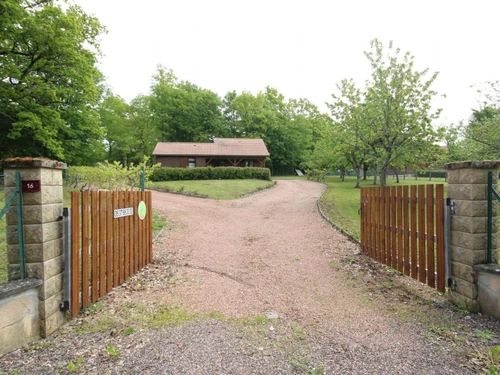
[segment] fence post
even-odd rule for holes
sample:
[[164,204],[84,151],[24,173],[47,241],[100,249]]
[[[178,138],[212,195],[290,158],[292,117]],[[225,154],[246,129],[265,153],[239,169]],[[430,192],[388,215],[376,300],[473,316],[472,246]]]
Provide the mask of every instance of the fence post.
[[145,191],[145,174],[144,167],[141,167],[140,182],[140,191]]
[[[451,262],[451,273],[452,283],[450,297],[454,303],[465,303],[469,310],[474,311],[479,310],[478,291],[474,270],[475,265],[487,263],[487,257],[488,185],[488,172],[493,171],[493,175],[497,176],[500,161],[467,161],[451,163],[444,166],[448,173],[448,197],[455,201],[455,212],[451,218],[451,234],[450,238]],[[497,210],[495,206],[493,217],[493,261],[498,263],[497,246]]]
[[[45,338],[65,322],[65,315],[59,310],[59,306],[63,299],[64,254],[62,210],[63,200],[62,177],[62,170],[66,168],[66,164],[56,161],[38,158],[13,158],[2,161],[5,174],[5,189],[6,195],[16,188],[16,172],[19,172],[23,181],[32,180],[31,192],[23,192],[22,197],[22,214],[24,229],[26,277],[40,279],[43,283],[39,289],[39,301],[40,335]],[[14,205],[7,213],[7,232],[9,280],[15,279],[20,270],[20,261],[18,244],[17,211]]]

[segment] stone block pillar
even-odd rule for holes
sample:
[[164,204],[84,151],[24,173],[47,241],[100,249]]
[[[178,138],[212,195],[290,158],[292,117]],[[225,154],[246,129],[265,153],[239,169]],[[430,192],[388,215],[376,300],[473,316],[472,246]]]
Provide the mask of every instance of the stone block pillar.
[[[43,284],[39,288],[39,301],[40,335],[45,337],[52,333],[65,322],[65,314],[59,310],[59,306],[63,299],[64,252],[62,210],[63,204],[62,170],[66,168],[66,164],[52,160],[32,158],[15,158],[2,161],[5,177],[5,195],[7,199],[15,190],[15,172],[20,172],[22,180],[40,180],[40,192],[23,192],[23,204],[22,211],[24,228],[26,277],[42,280]],[[19,279],[19,252],[17,228],[17,213],[15,206],[11,206],[7,214],[7,232],[9,281]]]
[[[484,264],[487,260],[487,180],[488,172],[491,171],[497,176],[500,161],[466,161],[447,164],[444,168],[448,170],[448,197],[456,201],[455,213],[451,218],[451,277],[454,282],[450,295],[453,302],[458,303],[465,303],[471,311],[479,310],[478,291],[473,268],[476,264]],[[494,261],[498,262],[497,247],[497,205],[494,203],[493,218],[493,236],[494,240],[492,248]],[[497,184],[497,180],[495,176],[493,184]]]

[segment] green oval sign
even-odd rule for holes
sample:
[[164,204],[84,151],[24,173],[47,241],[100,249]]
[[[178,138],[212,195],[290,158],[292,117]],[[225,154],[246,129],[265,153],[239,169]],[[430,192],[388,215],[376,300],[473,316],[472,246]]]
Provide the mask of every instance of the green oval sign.
[[138,215],[139,219],[144,220],[146,216],[147,210],[147,209],[146,205],[144,201],[141,201],[138,206]]

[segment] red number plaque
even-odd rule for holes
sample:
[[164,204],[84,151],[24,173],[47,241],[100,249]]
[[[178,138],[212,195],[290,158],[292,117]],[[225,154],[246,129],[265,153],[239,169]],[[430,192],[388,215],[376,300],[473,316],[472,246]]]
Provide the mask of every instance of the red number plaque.
[[25,180],[23,181],[22,182],[22,192],[39,192],[41,191],[41,187],[40,180]]

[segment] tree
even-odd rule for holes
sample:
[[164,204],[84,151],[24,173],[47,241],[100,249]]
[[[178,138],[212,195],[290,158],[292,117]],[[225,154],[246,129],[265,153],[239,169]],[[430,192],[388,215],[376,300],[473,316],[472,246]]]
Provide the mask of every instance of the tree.
[[129,106],[124,99],[114,94],[108,89],[105,93],[103,99],[100,104],[98,110],[101,123],[104,129],[104,138],[107,150],[107,160],[111,162],[117,161],[122,162],[126,167],[134,142],[134,136],[128,115],[129,111]]
[[151,96],[146,96],[140,95],[133,99],[129,106],[129,119],[131,128],[133,132],[134,143],[133,147],[135,163],[141,163],[152,154],[154,148],[159,138],[159,133],[153,123],[153,115],[150,109]]
[[495,159],[500,158],[500,108],[494,106],[490,104],[478,110],[474,110],[472,115],[465,130],[465,137],[475,143],[475,158]]
[[77,6],[69,6],[65,11],[49,0],[41,0],[33,3],[25,0],[4,0],[0,5],[0,95],[0,152],[0,158],[11,156],[43,156],[61,159],[70,163],[92,162],[100,156],[102,132],[95,106],[101,93],[98,85],[102,77],[96,66],[99,49],[99,36],[104,30],[97,19],[86,14]]
[[151,89],[150,108],[153,115],[152,120],[159,132],[162,142],[207,142],[223,133],[223,117],[221,111],[222,101],[216,94],[209,90],[203,89],[187,81],[179,81],[172,71],[165,69],[161,64],[153,78],[153,83]]
[[[435,111],[431,110],[431,102],[436,92],[430,89],[437,76],[437,72],[427,78],[428,68],[421,71],[415,70],[414,57],[407,52],[402,55],[399,48],[394,48],[391,41],[386,56],[382,43],[376,39],[371,42],[372,51],[364,52],[370,63],[372,72],[370,80],[367,87],[364,110],[368,118],[367,131],[361,135],[371,150],[372,154],[376,161],[381,186],[386,186],[386,177],[388,168],[402,158],[408,159],[409,155],[425,155],[427,150],[437,143],[438,135],[432,126],[432,121],[439,116],[440,110]],[[411,161],[415,165],[423,161],[412,157]]]
[[365,134],[369,133],[367,126],[368,120],[365,114],[365,108],[361,91],[357,88],[352,80],[343,80],[337,87],[339,91],[339,95],[332,95],[334,103],[328,105],[336,122],[335,126],[330,132],[329,137],[337,139],[336,146],[337,153],[341,154],[350,166],[356,170],[356,183],[355,188],[360,188],[361,171],[370,158],[370,148],[366,141]]

